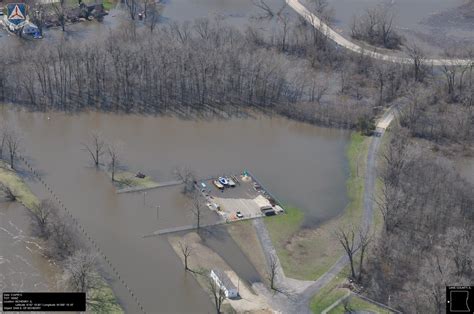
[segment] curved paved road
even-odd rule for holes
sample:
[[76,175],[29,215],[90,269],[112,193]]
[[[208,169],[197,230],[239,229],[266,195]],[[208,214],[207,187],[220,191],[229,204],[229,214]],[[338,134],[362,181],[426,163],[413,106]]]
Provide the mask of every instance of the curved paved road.
[[[326,35],[337,44],[347,49],[357,53],[363,53],[375,59],[397,63],[408,64],[414,63],[411,58],[398,56],[389,55],[374,51],[367,50],[355,43],[348,40],[331,28],[314,14],[309,11],[306,7],[297,0],[286,0],[287,4],[314,27]],[[445,65],[452,66],[465,66],[472,65],[474,61],[471,59],[425,59],[421,62],[428,65],[441,66]]]

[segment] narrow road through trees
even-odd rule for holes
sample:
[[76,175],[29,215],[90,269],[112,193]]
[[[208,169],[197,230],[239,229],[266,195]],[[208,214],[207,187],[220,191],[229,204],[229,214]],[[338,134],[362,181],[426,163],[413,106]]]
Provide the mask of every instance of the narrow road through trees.
[[[330,39],[340,46],[359,54],[364,54],[375,59],[397,63],[406,64],[414,63],[412,58],[385,54],[377,51],[377,47],[371,47],[375,50],[369,50],[345,38],[334,30],[318,17],[307,9],[306,7],[297,0],[286,0],[287,4],[297,13],[300,15],[314,27],[324,34]],[[423,63],[427,65],[440,66],[467,66],[473,63],[473,59],[445,59],[437,58],[431,59],[427,58],[422,60]]]

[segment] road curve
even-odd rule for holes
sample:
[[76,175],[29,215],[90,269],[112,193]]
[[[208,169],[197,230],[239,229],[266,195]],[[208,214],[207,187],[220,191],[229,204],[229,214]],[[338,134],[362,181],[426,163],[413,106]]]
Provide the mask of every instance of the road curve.
[[[302,4],[297,0],[286,0],[287,4],[297,13],[302,16],[305,20],[340,46],[359,54],[364,54],[372,58],[395,63],[406,64],[414,63],[412,59],[407,57],[395,56],[385,54],[375,51],[377,48],[372,51],[362,47],[355,43],[348,40],[334,30],[318,17],[312,13]],[[473,59],[423,59],[422,62],[427,65],[440,66],[446,65],[449,66],[468,66],[474,63]]]

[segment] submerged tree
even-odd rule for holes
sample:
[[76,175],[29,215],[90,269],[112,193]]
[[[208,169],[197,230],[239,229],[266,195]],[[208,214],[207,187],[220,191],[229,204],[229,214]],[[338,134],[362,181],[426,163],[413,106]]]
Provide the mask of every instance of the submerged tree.
[[88,142],[83,143],[82,145],[84,150],[88,152],[93,162],[96,167],[99,167],[100,163],[100,159],[104,154],[106,152],[106,148],[107,146],[105,141],[102,137],[100,133],[96,132],[91,132],[93,133],[90,133]]

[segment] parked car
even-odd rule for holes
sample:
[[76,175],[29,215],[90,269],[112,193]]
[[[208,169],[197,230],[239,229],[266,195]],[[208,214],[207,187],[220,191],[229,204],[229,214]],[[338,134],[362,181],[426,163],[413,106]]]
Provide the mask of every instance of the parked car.
[[230,178],[226,178],[228,183],[228,186],[233,187],[237,186],[236,185],[236,184],[233,179]]
[[215,180],[214,179],[213,183],[217,188],[222,190],[223,188],[224,190],[224,185],[222,185],[219,181]]
[[236,217],[240,219],[244,218],[244,215],[239,211],[236,212]]

